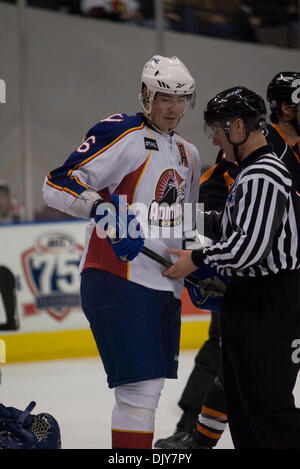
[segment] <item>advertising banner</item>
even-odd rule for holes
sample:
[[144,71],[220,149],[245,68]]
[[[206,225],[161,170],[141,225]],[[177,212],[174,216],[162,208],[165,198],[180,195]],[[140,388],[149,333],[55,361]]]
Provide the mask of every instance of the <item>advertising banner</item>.
[[[88,323],[82,312],[80,304],[80,277],[78,268],[84,247],[86,221],[73,221],[41,223],[16,224],[0,226],[0,264],[11,270],[16,280],[16,287],[18,309],[20,324],[19,332],[23,333],[30,332],[88,328]],[[182,320],[196,320],[208,314],[204,311],[194,308],[185,290],[182,299],[183,303]],[[3,305],[0,303],[0,324],[3,320]]]

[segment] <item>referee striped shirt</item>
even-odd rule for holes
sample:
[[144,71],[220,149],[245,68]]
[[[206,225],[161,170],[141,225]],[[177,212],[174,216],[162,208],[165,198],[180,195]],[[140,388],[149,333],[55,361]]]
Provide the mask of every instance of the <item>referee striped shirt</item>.
[[[200,251],[193,251],[192,258],[195,265],[205,264],[215,266],[220,273],[230,277],[234,276],[257,277],[276,273],[282,270],[295,270],[300,268],[300,251],[299,214],[299,206],[300,200],[292,184],[290,174],[285,166],[272,151],[270,146],[266,145],[258,149],[251,154],[239,165],[241,169],[232,186],[231,191],[227,199],[223,214],[218,225],[219,233],[217,237],[218,241],[211,246]],[[213,212],[207,212],[206,217],[218,219],[218,214]]]

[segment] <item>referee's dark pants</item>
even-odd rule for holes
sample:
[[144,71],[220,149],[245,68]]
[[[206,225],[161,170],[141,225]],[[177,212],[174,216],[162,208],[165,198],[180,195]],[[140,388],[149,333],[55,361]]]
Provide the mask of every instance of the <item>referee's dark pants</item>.
[[224,384],[227,415],[233,443],[236,449],[276,448],[285,449],[300,448],[300,410],[295,407],[293,392],[299,368],[300,356],[300,271],[283,271],[278,274],[265,277],[232,279],[228,287],[224,299],[221,333],[222,341]]

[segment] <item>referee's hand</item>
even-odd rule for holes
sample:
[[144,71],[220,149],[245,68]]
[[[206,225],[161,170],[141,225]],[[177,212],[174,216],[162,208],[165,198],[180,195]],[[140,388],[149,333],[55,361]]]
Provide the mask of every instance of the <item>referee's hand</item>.
[[191,255],[191,250],[184,250],[168,249],[168,254],[174,254],[178,256],[178,260],[170,267],[163,272],[163,276],[171,278],[183,278],[185,277],[197,269],[197,266],[192,262]]

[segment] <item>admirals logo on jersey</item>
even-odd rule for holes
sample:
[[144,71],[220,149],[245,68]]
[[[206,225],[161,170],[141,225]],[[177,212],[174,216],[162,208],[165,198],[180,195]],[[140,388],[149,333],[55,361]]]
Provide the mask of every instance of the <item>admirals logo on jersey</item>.
[[185,186],[185,181],[175,169],[168,169],[161,175],[157,184],[155,194],[155,199],[151,202],[148,214],[148,220],[150,225],[165,227],[173,227],[182,223]]
[[54,232],[50,232],[44,234],[38,238],[34,246],[26,251],[22,255],[22,261],[25,277],[30,290],[36,302],[24,305],[25,314],[34,314],[44,310],[57,320],[61,320],[66,317],[72,308],[78,308],[80,305],[79,289],[80,291],[78,268],[83,250],[83,247],[77,244],[71,236],[64,233]]

